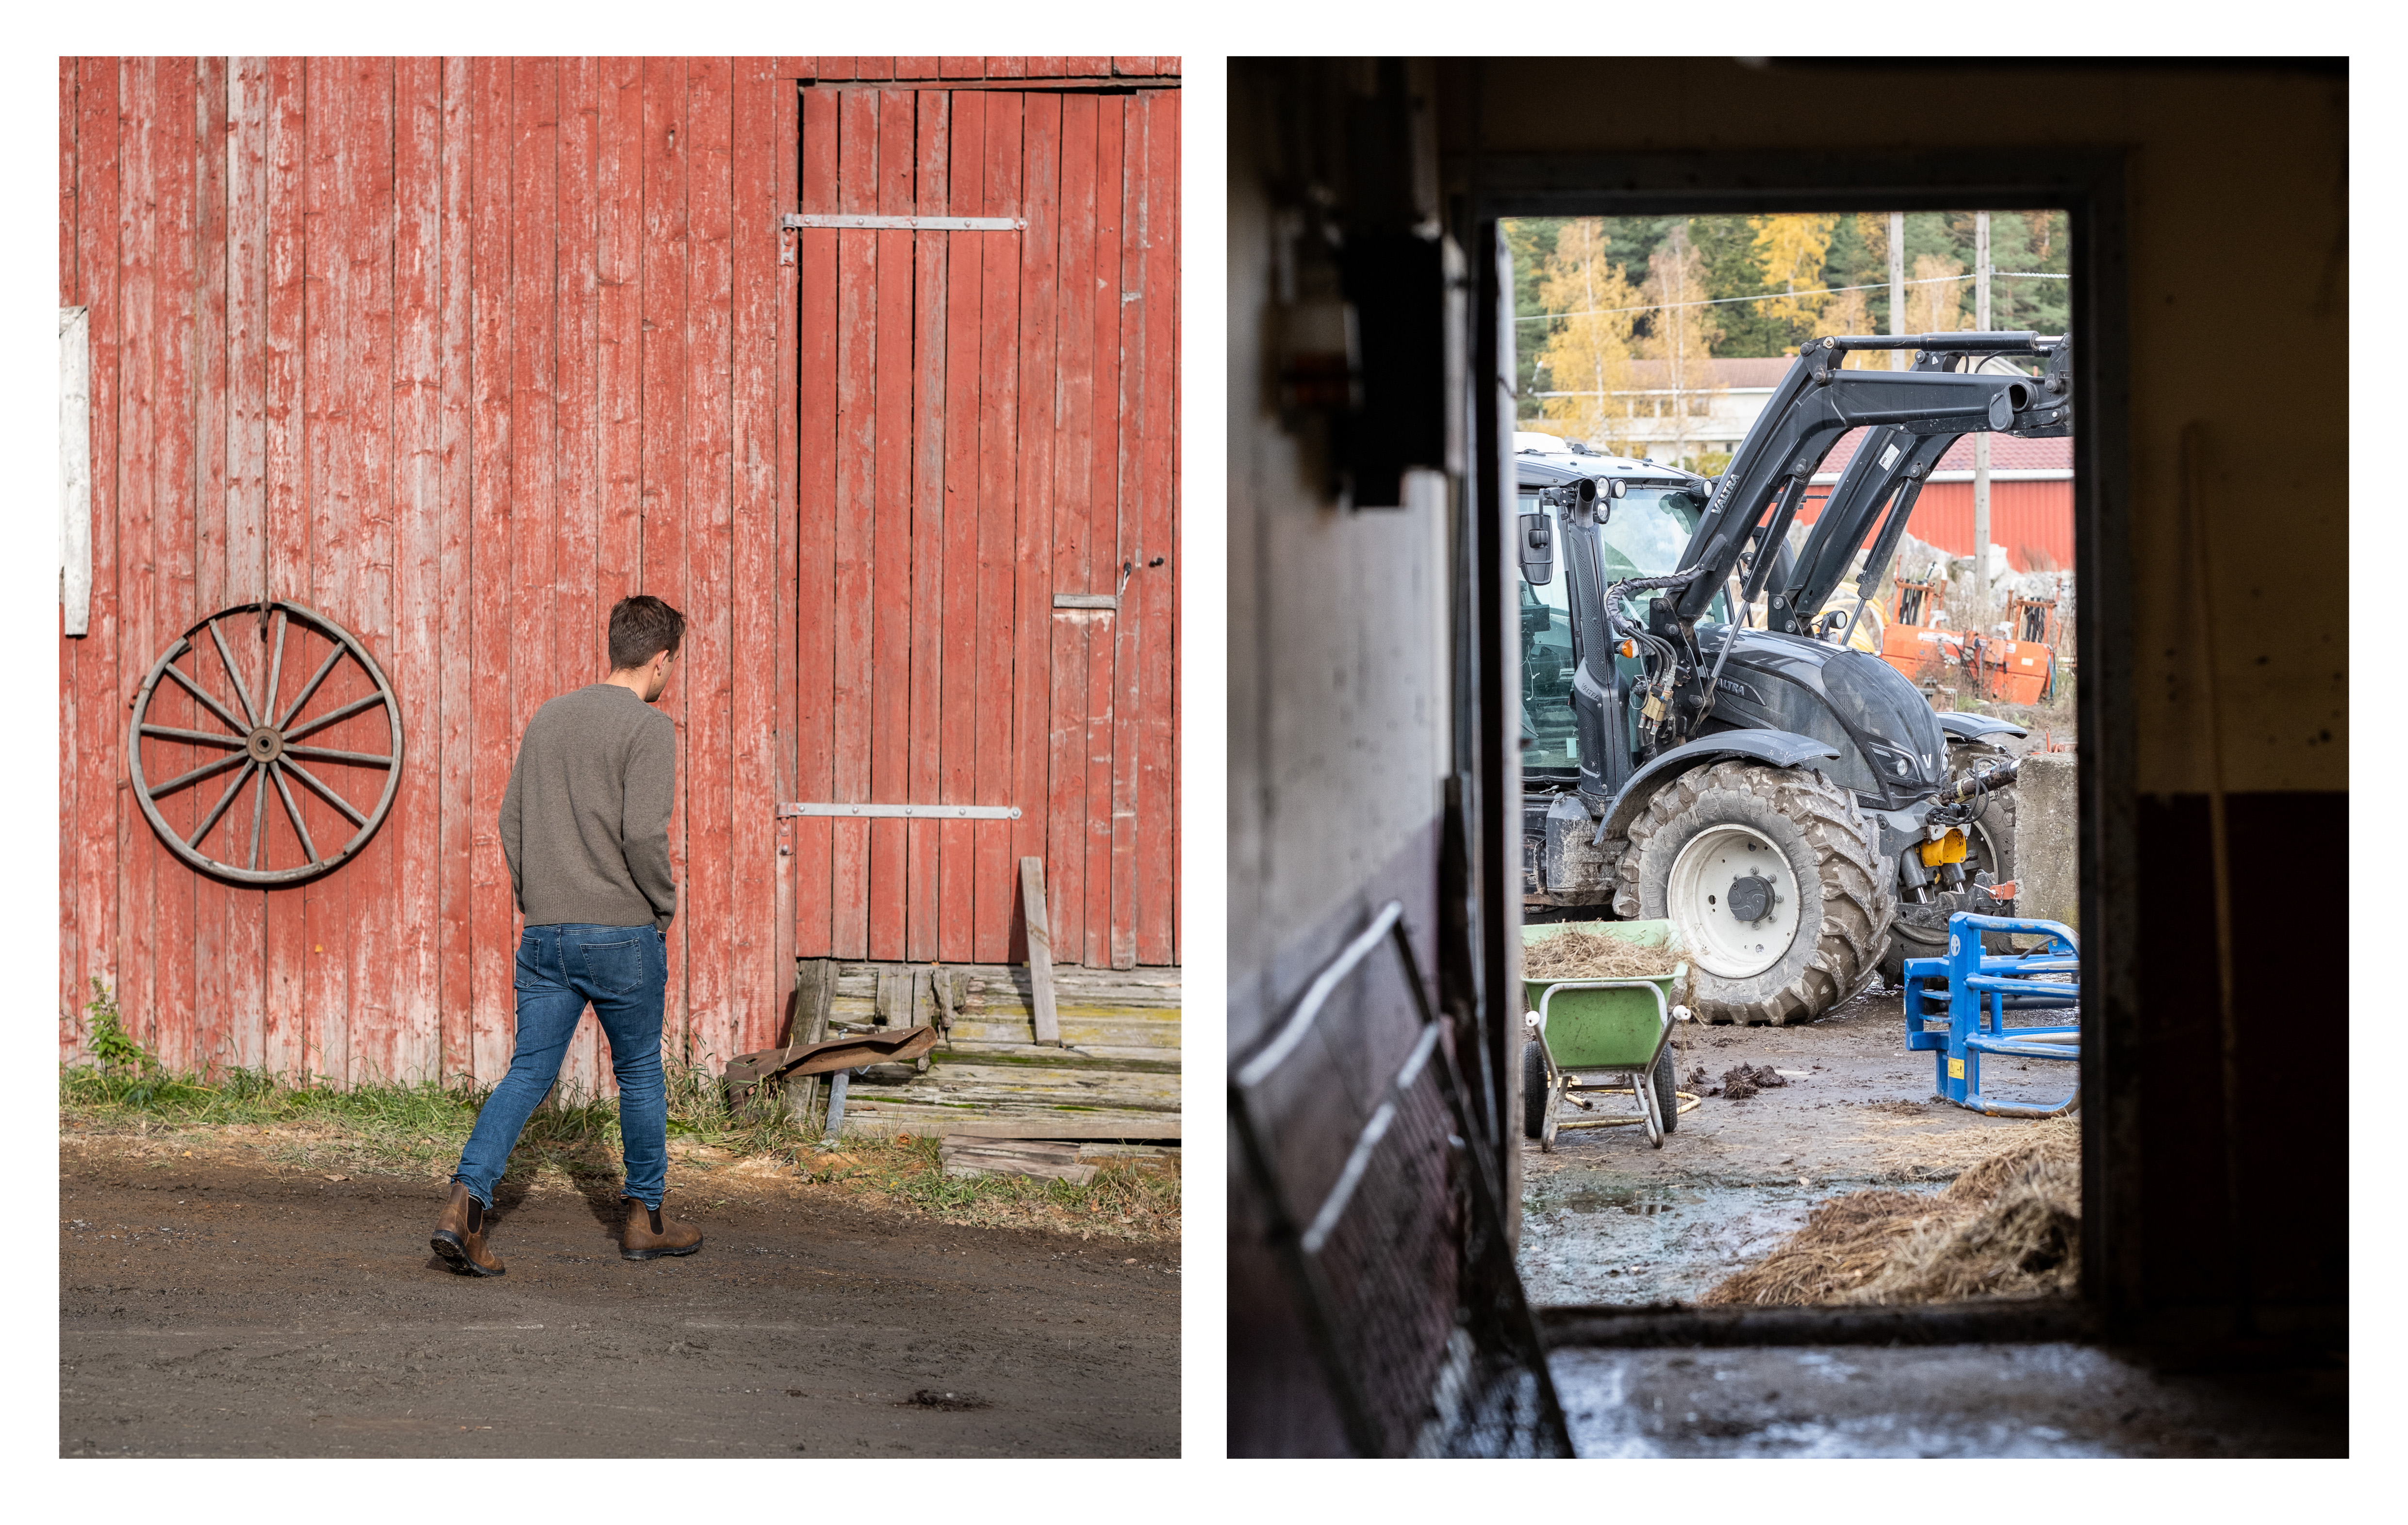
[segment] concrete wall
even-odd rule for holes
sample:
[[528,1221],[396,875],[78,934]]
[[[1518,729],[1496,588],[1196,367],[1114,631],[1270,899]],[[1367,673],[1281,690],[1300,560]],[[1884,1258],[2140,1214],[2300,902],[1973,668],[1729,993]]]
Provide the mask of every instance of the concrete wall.
[[2019,890],[2015,903],[2020,915],[2057,920],[2079,931],[2079,805],[2075,754],[2033,752],[2023,757],[2017,780],[2014,860]]

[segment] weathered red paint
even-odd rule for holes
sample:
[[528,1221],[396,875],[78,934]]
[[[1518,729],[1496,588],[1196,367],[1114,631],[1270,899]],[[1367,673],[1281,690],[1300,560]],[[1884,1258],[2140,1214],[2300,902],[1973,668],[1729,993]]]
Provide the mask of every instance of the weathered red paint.
[[[509,1058],[514,919],[494,823],[521,727],[542,700],[599,676],[608,605],[637,590],[669,597],[693,621],[667,711],[681,738],[673,852],[685,900],[673,942],[667,1048],[700,1062],[776,1041],[796,955],[995,961],[1018,955],[1017,858],[1046,855],[1058,958],[1175,963],[1176,563],[1177,531],[1177,59],[69,59],[61,65],[61,303],[91,308],[94,535],[91,634],[60,645],[62,1050],[79,1048],[88,978],[113,988],[137,1037],[174,1065],[493,1081]],[[408,762],[392,813],[362,854],[307,888],[264,892],[199,878],[160,845],[122,788],[125,702],[165,645],[196,618],[266,594],[312,604],[362,638],[401,695]],[[773,806],[787,799],[1017,804],[1019,822],[779,822]],[[1026,217],[1027,232],[777,231],[778,214],[792,209]],[[568,1080],[607,1091],[608,1056],[589,1020],[570,1047]],[[1137,562],[1120,613],[1056,613],[1054,592],[1109,592]],[[313,835],[340,835],[330,807],[300,796]],[[1137,81],[1133,95],[1048,91],[1095,80]],[[188,828],[208,803],[193,790],[165,810]],[[236,658],[256,694],[262,652]]]

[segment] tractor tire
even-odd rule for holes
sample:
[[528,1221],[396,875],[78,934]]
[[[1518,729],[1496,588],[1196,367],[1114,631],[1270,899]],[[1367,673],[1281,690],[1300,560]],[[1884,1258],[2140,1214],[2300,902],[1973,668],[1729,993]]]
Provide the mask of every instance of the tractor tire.
[[[1976,822],[1968,854],[1969,872],[1987,871],[1995,883],[2015,878],[2014,848],[2017,791],[2012,787],[1991,796],[1981,820]],[[1946,918],[1919,914],[1920,908],[1910,903],[1901,905],[1878,969],[1885,985],[1896,987],[1903,984],[1903,963],[1907,959],[1944,957],[1947,944]],[[2013,951],[2007,934],[1984,934],[1985,951],[1994,953]]]
[[1544,1059],[1539,1040],[1532,1039],[1526,1042],[1522,1062],[1522,1078],[1523,1133],[1526,1139],[1537,1140],[1542,1136],[1546,1105],[1547,1078]]
[[1887,946],[1896,900],[1894,867],[1876,857],[1873,834],[1850,791],[1820,771],[1727,761],[1670,779],[1630,823],[1616,878],[1634,905],[1621,914],[1672,920],[1691,968],[1692,1009],[1703,1022],[1778,1025],[1813,1019],[1855,993]]
[[1677,1126],[1678,1104],[1676,1066],[1672,1048],[1668,1045],[1650,1076],[1662,1118],[1664,1133],[1670,1133]]

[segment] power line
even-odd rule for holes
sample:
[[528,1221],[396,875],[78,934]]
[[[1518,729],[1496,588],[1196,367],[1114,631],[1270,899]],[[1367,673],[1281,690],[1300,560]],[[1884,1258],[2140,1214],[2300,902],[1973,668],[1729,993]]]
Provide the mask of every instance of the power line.
[[[1579,311],[1516,317],[1515,322],[1553,321],[1581,316],[1668,310],[1671,308],[1789,299],[1814,295],[1888,289],[1888,281],[1869,284],[1667,304],[1652,304],[1606,309],[1584,309]],[[2055,273],[1993,271],[1992,278],[2070,279],[2070,275]],[[1976,279],[1973,273],[1947,277],[1913,278],[1902,283],[1907,285],[1942,283]]]

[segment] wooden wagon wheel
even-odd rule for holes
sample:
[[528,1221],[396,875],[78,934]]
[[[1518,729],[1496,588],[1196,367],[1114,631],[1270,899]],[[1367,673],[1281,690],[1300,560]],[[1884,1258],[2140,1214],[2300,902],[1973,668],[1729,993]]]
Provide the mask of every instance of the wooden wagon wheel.
[[[386,816],[397,791],[404,756],[398,702],[382,670],[354,637],[322,615],[290,602],[269,601],[224,609],[190,628],[160,657],[136,692],[127,743],[131,786],[149,822],[178,857],[203,873],[260,887],[298,884],[334,870],[366,845]],[[383,754],[306,745],[304,738],[381,706],[391,744]],[[279,707],[287,637],[296,624],[323,637],[332,648],[289,703]],[[230,772],[235,775],[188,838],[167,822],[159,808],[160,800]],[[225,755],[152,785],[143,768],[142,743],[223,748]],[[293,787],[296,781],[356,828],[340,848],[322,852],[308,829]],[[365,812],[307,763],[382,770],[384,785],[372,809]],[[226,629],[265,639],[272,616],[274,629],[265,681],[256,703],[228,644]],[[347,658],[365,675],[370,692],[304,720],[301,713]],[[224,723],[223,732],[154,722],[151,712],[167,678],[192,697],[197,714]],[[305,862],[287,867],[267,867],[262,855],[268,834],[267,796],[275,792]],[[236,702],[231,709],[201,682],[203,633]],[[202,847],[222,819],[238,862],[211,857]],[[228,814],[248,787],[251,795],[247,852],[238,848],[239,813]],[[188,654],[194,658],[191,671],[178,663]]]

